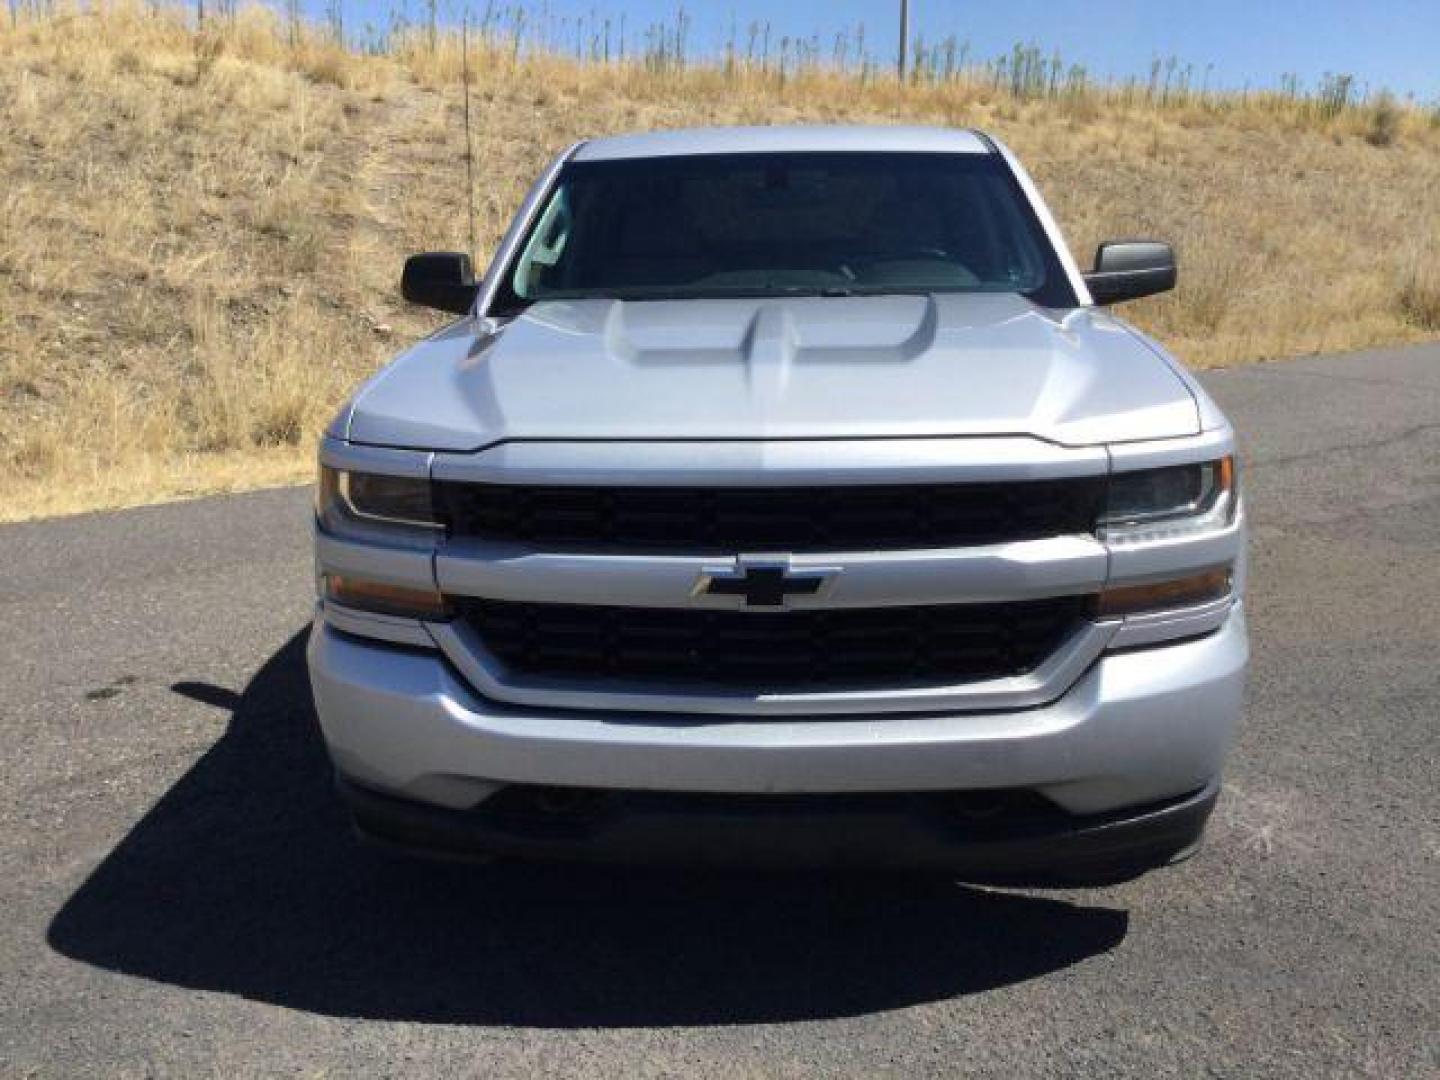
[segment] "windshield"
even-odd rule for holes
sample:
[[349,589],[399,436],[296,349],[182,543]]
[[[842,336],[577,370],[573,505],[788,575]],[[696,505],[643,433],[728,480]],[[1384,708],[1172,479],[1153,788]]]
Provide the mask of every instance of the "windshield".
[[568,298],[689,299],[728,297],[953,292],[1016,292],[1048,306],[1073,306],[1077,300],[1032,209],[1003,160],[991,154],[853,152],[684,156],[568,163],[501,282],[494,310],[514,310],[539,300]]

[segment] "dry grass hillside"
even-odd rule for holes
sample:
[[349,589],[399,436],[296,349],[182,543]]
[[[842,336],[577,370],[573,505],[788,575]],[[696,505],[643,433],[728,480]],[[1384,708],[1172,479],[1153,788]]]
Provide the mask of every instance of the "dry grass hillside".
[[[121,7],[99,12],[21,16],[0,28],[0,463],[0,519],[32,516],[307,478],[315,436],[340,400],[390,353],[439,321],[400,302],[395,285],[406,252],[466,246],[460,47],[452,37],[400,36],[384,54],[356,54],[256,9],[197,33],[177,14]],[[1081,260],[1101,237],[1149,233],[1175,241],[1183,263],[1179,292],[1132,307],[1133,318],[1199,366],[1440,335],[1440,124],[1433,113],[1383,100],[1334,110],[1288,96],[1184,96],[1165,102],[1105,88],[1030,97],[988,78],[961,76],[906,85],[812,66],[788,71],[749,65],[697,68],[639,58],[601,64],[508,47],[492,37],[479,39],[470,55],[480,256],[490,249],[529,180],[557,149],[586,134],[686,124],[902,120],[987,127],[1009,141],[1036,173]]]

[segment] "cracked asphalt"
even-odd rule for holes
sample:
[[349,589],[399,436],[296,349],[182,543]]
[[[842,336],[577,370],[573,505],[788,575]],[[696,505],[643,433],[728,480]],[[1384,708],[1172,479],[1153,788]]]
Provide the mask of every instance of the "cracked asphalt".
[[1440,345],[1237,368],[1204,376],[1241,431],[1254,534],[1250,609],[1255,655],[1248,714],[1206,850],[1191,863],[1120,886],[1083,892],[1023,893],[893,879],[776,878],[544,868],[460,868],[389,860],[352,846],[328,789],[301,656],[311,592],[305,490],[277,491],[0,528],[0,610],[5,628],[0,683],[0,1071],[8,1075],[593,1075],[632,1076],[1223,1075],[1440,1075],[1440,663]]

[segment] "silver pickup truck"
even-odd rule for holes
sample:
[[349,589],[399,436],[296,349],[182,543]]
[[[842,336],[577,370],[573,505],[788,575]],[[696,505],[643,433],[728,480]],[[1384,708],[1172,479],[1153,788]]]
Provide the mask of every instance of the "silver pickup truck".
[[362,836],[425,854],[922,868],[976,881],[1042,884],[1114,881],[1185,857],[1199,845],[1240,709],[1248,653],[1243,605],[1245,530],[1230,424],[1182,365],[1104,306],[1174,286],[1172,251],[1153,240],[1105,243],[1082,275],[1029,176],[1002,144],[980,132],[891,126],[680,130],[597,139],[571,147],[538,179],[480,282],[461,253],[418,254],[403,269],[404,297],[460,317],[380,371],[343,408],[322,439],[315,539],[320,602],[308,652],[314,699],[341,793]]

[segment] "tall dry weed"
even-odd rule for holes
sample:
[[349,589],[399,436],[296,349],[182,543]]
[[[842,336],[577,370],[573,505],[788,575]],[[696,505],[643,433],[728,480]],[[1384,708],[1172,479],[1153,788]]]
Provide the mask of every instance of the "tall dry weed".
[[1435,257],[1433,253],[1423,257],[1417,257],[1400,273],[1395,293],[1395,302],[1401,316],[1407,324],[1427,333],[1440,333],[1440,262]]

